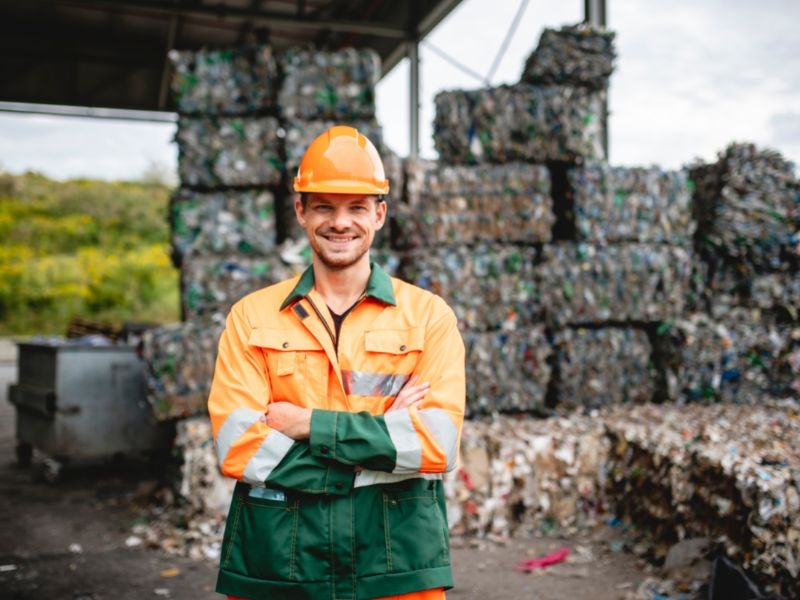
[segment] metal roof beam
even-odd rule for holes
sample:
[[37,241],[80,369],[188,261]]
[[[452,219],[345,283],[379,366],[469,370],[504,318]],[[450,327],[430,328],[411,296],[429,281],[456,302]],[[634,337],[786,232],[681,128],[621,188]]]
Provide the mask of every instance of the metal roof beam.
[[256,22],[262,22],[274,28],[316,31],[322,29],[338,32],[350,32],[387,38],[402,39],[406,37],[406,32],[402,29],[376,25],[361,22],[338,20],[289,17],[285,14],[262,11],[246,8],[226,6],[222,4],[214,6],[210,5],[186,4],[179,2],[166,4],[157,0],[94,0],[87,2],[80,0],[68,0],[60,3],[78,7],[96,8],[103,5],[116,8],[138,8],[151,10],[155,12],[185,16],[200,15],[212,15],[219,18],[250,19]]

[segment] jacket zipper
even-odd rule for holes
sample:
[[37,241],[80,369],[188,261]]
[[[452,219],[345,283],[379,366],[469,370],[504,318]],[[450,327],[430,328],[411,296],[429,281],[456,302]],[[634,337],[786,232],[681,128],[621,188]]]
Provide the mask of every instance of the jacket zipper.
[[338,358],[338,346],[335,334],[331,329],[326,320],[309,296],[305,296],[314,311],[322,323],[330,337],[336,351]]
[[[337,358],[338,358],[338,341],[337,337],[328,324],[326,319],[323,316],[310,297],[306,296],[306,298],[314,311],[322,323],[330,337],[335,349]],[[366,296],[366,292],[362,292],[362,294],[351,308],[347,310],[347,315],[358,306],[363,301]]]

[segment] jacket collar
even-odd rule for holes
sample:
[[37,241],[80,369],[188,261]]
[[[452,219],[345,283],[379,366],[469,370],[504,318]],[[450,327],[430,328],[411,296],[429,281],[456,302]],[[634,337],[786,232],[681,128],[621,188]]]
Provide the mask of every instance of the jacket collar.
[[[396,303],[390,276],[378,265],[371,261],[370,264],[371,271],[365,292],[365,296],[369,296],[386,304],[394,306]],[[313,267],[309,266],[303,273],[297,283],[281,305],[280,310],[282,310],[300,298],[304,297],[312,290],[314,283],[314,278]]]

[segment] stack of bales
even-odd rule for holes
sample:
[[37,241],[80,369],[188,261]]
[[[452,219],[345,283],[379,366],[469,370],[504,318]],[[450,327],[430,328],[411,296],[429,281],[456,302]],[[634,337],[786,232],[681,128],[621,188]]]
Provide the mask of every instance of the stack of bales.
[[800,305],[800,189],[791,164],[774,151],[757,149],[753,144],[733,143],[719,154],[716,163],[692,165],[691,174],[695,183],[694,208],[697,224],[696,249],[705,277],[705,294],[697,310],[670,324],[659,341],[661,355],[666,364],[670,382],[669,393],[672,399],[758,403],[764,399],[797,395],[800,390],[800,329],[797,324]]
[[434,141],[440,157],[439,169],[428,171],[418,205],[406,221],[402,241],[410,247],[411,259],[402,273],[407,278],[442,295],[453,306],[461,322],[467,348],[468,413],[486,414],[498,411],[539,412],[549,407],[553,349],[547,316],[551,310],[551,290],[541,285],[556,242],[568,235],[574,217],[566,192],[566,170],[588,160],[603,159],[601,122],[607,84],[614,56],[611,34],[583,27],[566,28],[543,35],[536,53],[570,54],[570,61],[530,61],[520,84],[475,90],[442,92],[435,99]]
[[275,195],[284,176],[281,130],[275,107],[278,82],[278,65],[269,45],[254,45],[233,50],[215,51],[173,51],[169,54],[174,73],[172,85],[179,114],[177,136],[180,185],[171,199],[169,210],[173,263],[180,269],[182,322],[150,330],[144,335],[144,357],[148,366],[150,400],[159,419],[181,417],[204,412],[215,358],[217,341],[229,306],[248,291],[292,273],[292,267],[282,262],[277,251],[279,222]]

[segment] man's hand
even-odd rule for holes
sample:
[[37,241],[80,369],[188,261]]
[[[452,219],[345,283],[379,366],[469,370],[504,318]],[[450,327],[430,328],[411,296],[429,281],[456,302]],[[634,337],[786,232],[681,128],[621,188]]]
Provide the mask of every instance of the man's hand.
[[269,404],[265,413],[266,424],[271,428],[281,432],[295,440],[301,440],[308,439],[310,435],[310,426],[312,409],[297,406],[289,402],[282,401]]
[[397,395],[395,399],[386,412],[390,412],[410,407],[416,405],[423,399],[430,388],[430,384],[427,382],[417,383],[418,377],[414,374]]

